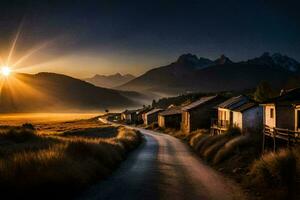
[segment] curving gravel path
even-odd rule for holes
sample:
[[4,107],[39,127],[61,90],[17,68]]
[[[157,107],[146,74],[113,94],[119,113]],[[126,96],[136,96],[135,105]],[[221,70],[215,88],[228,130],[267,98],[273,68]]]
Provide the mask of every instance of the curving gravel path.
[[243,195],[240,189],[232,182],[225,178],[220,174],[205,164],[192,152],[188,146],[177,139],[171,136],[139,128],[133,128],[140,131],[145,137],[145,141],[138,149],[134,151],[115,173],[107,179],[92,187],[82,195],[79,199],[128,200],[150,200],[161,199],[184,200],[192,200],[196,199],[203,200],[207,199],[216,200],[243,199]]

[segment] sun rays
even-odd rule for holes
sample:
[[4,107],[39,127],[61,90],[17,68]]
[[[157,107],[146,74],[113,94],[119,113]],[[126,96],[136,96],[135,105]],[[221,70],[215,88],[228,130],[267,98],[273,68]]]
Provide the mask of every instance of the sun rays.
[[[8,51],[7,57],[0,56],[0,103],[8,100],[12,106],[16,100],[17,101],[20,99],[32,98],[34,100],[41,98],[50,102],[55,100],[47,94],[42,93],[38,90],[40,86],[36,86],[32,81],[27,81],[26,75],[18,74],[20,69],[29,68],[36,65],[41,65],[42,63],[41,61],[37,63],[31,62],[37,59],[31,59],[35,54],[39,53],[55,41],[53,40],[48,40],[41,43],[26,51],[26,53],[20,56],[16,53],[18,45],[21,35],[23,24],[22,22],[19,27]],[[25,61],[30,60],[31,65],[25,64]],[[47,63],[50,61],[48,60],[42,62]]]

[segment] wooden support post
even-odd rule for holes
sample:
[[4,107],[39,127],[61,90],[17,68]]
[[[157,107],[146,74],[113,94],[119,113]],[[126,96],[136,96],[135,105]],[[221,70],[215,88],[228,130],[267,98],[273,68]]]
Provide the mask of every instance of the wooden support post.
[[264,128],[262,135],[263,135],[262,142],[262,155],[265,151],[265,130]]
[[287,147],[290,148],[290,133],[288,131],[288,138]]
[[273,150],[275,153],[276,149],[276,130],[274,127],[273,136]]

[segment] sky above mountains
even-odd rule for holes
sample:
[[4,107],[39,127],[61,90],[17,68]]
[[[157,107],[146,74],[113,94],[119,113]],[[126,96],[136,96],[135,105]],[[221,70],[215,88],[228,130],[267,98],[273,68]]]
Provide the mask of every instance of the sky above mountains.
[[300,14],[297,9],[300,5],[297,1],[261,0],[247,0],[243,1],[233,0],[223,1],[209,0],[194,0],[128,1],[106,0],[98,1],[87,0],[59,1],[13,0],[7,1],[3,0],[0,4],[2,10],[0,14],[0,55],[5,61],[16,33],[20,30],[19,38],[9,64],[14,63],[25,55],[29,55],[17,63],[16,70],[24,72],[35,73],[41,71],[49,71],[66,74],[81,78],[90,76],[94,74],[129,73],[138,75],[152,67],[164,65],[174,61],[180,54],[189,52],[204,57],[214,59],[224,54],[234,61],[244,60],[261,55],[264,51],[279,52],[300,60]]

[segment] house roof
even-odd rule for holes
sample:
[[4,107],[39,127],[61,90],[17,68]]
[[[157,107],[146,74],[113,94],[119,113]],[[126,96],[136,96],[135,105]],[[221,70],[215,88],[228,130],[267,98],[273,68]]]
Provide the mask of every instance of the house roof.
[[163,111],[160,113],[159,114],[159,115],[164,116],[172,115],[181,114],[182,110],[181,111],[181,107],[172,107],[170,108],[166,109],[168,110]]
[[245,103],[238,107],[234,109],[232,110],[238,112],[243,112],[252,108],[258,106],[258,104],[254,102],[249,102]]
[[293,88],[295,89],[291,89],[284,92],[285,93],[279,96],[262,103],[264,106],[264,104],[277,103],[295,104],[300,104],[300,88]]
[[229,99],[222,103],[217,106],[219,108],[223,108],[231,110],[236,109],[244,104],[249,102],[250,101],[249,98],[243,95],[238,95],[240,96],[236,96]]
[[181,109],[185,111],[190,110],[199,106],[217,97],[217,95],[215,95],[213,96],[203,97],[196,101],[191,103],[192,104],[188,104],[188,105],[183,107],[183,108]]
[[222,103],[218,105],[218,108],[222,108],[227,109],[238,112],[243,112],[259,105],[255,102],[251,100],[247,97],[243,95],[238,95],[240,96],[233,97]]
[[142,114],[147,112],[151,110],[151,108],[149,107],[146,107],[142,108],[138,110],[137,109],[137,114]]
[[151,110],[144,114],[148,115],[153,114],[154,114],[154,113],[162,111],[163,110],[159,108],[155,108]]
[[126,110],[122,113],[127,114],[132,114],[137,112],[137,110]]

